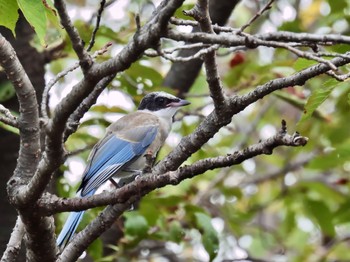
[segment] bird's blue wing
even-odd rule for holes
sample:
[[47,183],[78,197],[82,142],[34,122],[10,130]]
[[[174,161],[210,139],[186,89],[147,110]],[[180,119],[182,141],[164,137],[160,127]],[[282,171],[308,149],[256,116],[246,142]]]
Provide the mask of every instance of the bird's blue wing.
[[154,140],[158,130],[158,126],[149,126],[137,127],[131,130],[129,130],[120,134],[116,134],[112,132],[105,137],[101,142],[96,145],[91,154],[89,164],[85,170],[83,180],[79,190],[81,189],[81,196],[86,196],[92,190],[96,189],[107,181],[123,167],[131,162],[136,158],[142,155]]

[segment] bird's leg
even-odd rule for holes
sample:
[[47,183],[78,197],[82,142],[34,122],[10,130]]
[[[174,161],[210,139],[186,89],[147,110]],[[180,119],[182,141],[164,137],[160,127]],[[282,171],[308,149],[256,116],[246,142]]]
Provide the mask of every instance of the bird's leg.
[[112,178],[109,179],[109,180],[117,189],[120,188],[119,184]]
[[144,173],[151,173],[152,169],[153,166],[156,158],[154,157],[152,152],[150,151],[148,151],[144,156],[146,160],[145,166],[142,171]]

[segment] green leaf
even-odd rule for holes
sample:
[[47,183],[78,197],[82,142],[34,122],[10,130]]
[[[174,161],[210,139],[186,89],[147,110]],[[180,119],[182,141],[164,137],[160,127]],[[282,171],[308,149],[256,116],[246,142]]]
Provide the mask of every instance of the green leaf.
[[317,156],[309,163],[308,167],[311,168],[322,170],[328,170],[332,168],[336,167],[344,163],[349,160],[350,156],[350,141],[345,141],[339,146],[338,146],[331,151]]
[[317,62],[312,60],[310,60],[303,58],[298,58],[296,62],[294,63],[293,67],[296,71],[300,71],[316,64],[317,64]]
[[310,181],[302,181],[298,183],[298,187],[301,187],[302,191],[305,191],[306,188],[309,192],[317,193],[318,197],[318,199],[324,199],[325,203],[327,201],[332,201],[340,203],[345,201],[346,197],[344,195],[334,188],[322,182]]
[[157,204],[157,205],[154,204],[151,199],[145,200],[144,199],[140,202],[139,209],[140,214],[144,216],[150,226],[154,226],[156,223],[158,219],[161,214],[159,207],[160,205]]
[[182,241],[185,234],[185,232],[182,226],[179,221],[174,220],[174,221],[171,222],[169,230],[169,240],[175,242],[175,243],[179,243]]
[[211,261],[217,256],[217,252],[219,247],[219,242],[216,230],[213,227],[211,223],[211,217],[210,217],[206,214],[201,212],[197,212],[195,213],[196,223],[198,228],[202,233],[202,242],[204,246],[204,247],[208,253]]
[[0,88],[0,102],[3,102],[8,100],[14,96],[16,95],[15,90],[11,83],[8,81],[1,83]]
[[97,239],[89,246],[88,250],[91,257],[92,256],[93,261],[97,261],[102,258],[103,250],[103,244],[101,240],[102,239]]
[[[304,109],[305,105],[305,99],[302,99],[296,96],[285,91],[276,90],[273,94],[282,100],[288,103],[301,110]],[[321,110],[316,109],[313,113],[313,116],[318,119],[326,121],[328,120],[327,116],[323,114]]]
[[149,228],[149,226],[146,219],[137,212],[133,211],[134,212],[128,212],[124,214],[126,220],[124,225],[125,229],[125,234],[131,236],[135,237],[139,239],[145,237]]
[[243,195],[241,188],[237,187],[227,187],[224,185],[220,185],[220,190],[225,196],[226,197],[237,197],[235,198],[240,199],[244,196]]
[[315,111],[329,96],[335,87],[336,87],[341,83],[333,79],[329,79],[331,80],[326,81],[322,87],[318,89],[315,90],[308,99],[306,104],[304,108],[304,113],[301,118],[298,124],[299,124],[311,118],[311,117]]
[[14,36],[15,36],[15,27],[19,16],[18,11],[18,6],[16,1],[12,0],[0,0],[0,25],[1,25],[11,30]]
[[182,5],[180,8],[179,7],[176,11],[174,16],[180,19],[188,20],[192,20],[194,19],[190,16],[185,15],[183,12],[185,10],[187,11],[192,9],[194,5],[192,4],[186,4]]
[[296,223],[295,216],[295,212],[288,208],[285,215],[281,229],[283,230],[286,235],[289,235],[295,227]]
[[46,12],[45,7],[43,4],[42,0],[17,0],[18,5],[19,7],[26,19],[33,28],[35,31],[38,37],[41,44],[41,45],[45,46],[46,45],[45,41],[46,29],[47,29],[46,22]]
[[[143,65],[139,63],[134,63],[129,69],[124,72],[127,76],[132,78],[136,82],[145,84],[144,88],[152,88],[156,87],[161,85],[163,78],[156,68],[151,68],[153,67]],[[152,83],[147,83],[146,79],[150,80],[151,82]],[[151,90],[154,91],[153,89]]]
[[52,0],[46,0],[46,2],[43,2],[45,6],[46,15],[47,19],[51,24],[52,25],[59,31],[63,30],[59,20],[57,12],[54,7]]
[[81,128],[87,126],[97,125],[101,127],[108,127],[111,123],[103,118],[102,117],[100,118],[96,117],[96,118],[89,119],[81,123],[79,127]]
[[307,199],[304,202],[305,207],[308,213],[309,211],[312,216],[313,216],[319,225],[323,233],[324,233],[328,236],[333,237],[335,234],[335,229],[333,223],[332,224],[333,215],[329,209],[322,201],[318,201]]
[[350,202],[349,200],[344,203],[340,205],[336,212],[334,214],[334,223],[339,224],[348,223],[350,220]]

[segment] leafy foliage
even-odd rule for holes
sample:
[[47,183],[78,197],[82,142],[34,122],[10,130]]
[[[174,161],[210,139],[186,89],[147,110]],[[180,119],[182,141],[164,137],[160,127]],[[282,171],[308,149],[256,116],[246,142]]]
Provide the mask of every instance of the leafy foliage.
[[19,11],[21,11],[26,19],[30,24],[35,31],[39,39],[41,45],[45,46],[46,44],[45,38],[47,31],[47,16],[51,21],[55,21],[56,26],[57,24],[57,18],[54,17],[56,14],[54,10],[50,5],[50,1],[34,0],[28,1],[24,0],[20,0],[12,1],[0,0],[0,15],[2,19],[0,19],[0,24],[10,29],[15,36],[15,26],[19,17]]

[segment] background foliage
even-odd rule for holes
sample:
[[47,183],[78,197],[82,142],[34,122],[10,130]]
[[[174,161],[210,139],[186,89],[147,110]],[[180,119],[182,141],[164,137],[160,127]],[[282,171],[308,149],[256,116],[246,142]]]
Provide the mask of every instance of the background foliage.
[[[96,261],[156,259],[163,257],[176,261],[239,259],[275,261],[350,261],[349,247],[350,225],[350,198],[349,194],[350,146],[349,132],[350,128],[349,85],[347,81],[339,82],[324,74],[309,81],[303,86],[293,86],[275,93],[252,105],[234,117],[231,124],[224,128],[199,151],[189,159],[188,164],[207,157],[228,154],[274,134],[280,126],[281,118],[286,120],[290,131],[297,131],[310,138],[307,146],[300,148],[279,148],[271,155],[250,159],[237,166],[211,171],[175,186],[168,186],[153,192],[144,197],[135,210],[125,213],[122,220],[115,223],[123,232],[123,237],[109,246],[112,251],[108,255],[104,254],[102,240],[97,240],[89,249],[89,255]],[[119,74],[84,118],[78,130],[66,143],[66,148],[73,154],[60,169],[65,175],[57,179],[57,192],[64,197],[73,196],[78,185],[79,177],[91,146],[99,140],[109,123],[124,114],[135,110],[143,93],[156,90],[170,90],[162,86],[163,78],[172,63],[164,59],[144,56],[123,73]],[[245,32],[258,33],[281,31],[320,33],[331,33],[349,35],[350,1],[315,0],[305,1],[281,0],[274,3],[272,8],[248,28]],[[227,49],[219,50],[218,66],[225,91],[229,94],[243,94],[272,79],[290,75],[316,62],[297,57],[284,49],[260,48],[231,52]],[[11,11],[0,23],[14,31],[16,16],[13,8],[20,8],[37,33],[31,44],[38,50],[64,43],[64,48],[56,59],[47,65],[46,79],[49,79],[77,61],[63,30],[50,18],[54,11],[43,7],[41,1],[33,1],[41,7],[18,1],[0,1],[0,7],[6,5]],[[140,8],[153,6],[142,1],[131,0],[127,1],[116,1],[106,8],[93,50],[98,50],[111,41],[113,46],[97,60],[107,60],[120,49],[136,31],[135,14],[140,13],[141,23],[147,19],[148,13]],[[188,110],[177,115],[173,133],[159,155],[160,160],[178,143],[179,137],[190,134],[212,107],[203,70],[186,96],[193,103]],[[69,1],[70,16],[85,42],[89,42],[94,26],[94,20],[98,6],[97,1]],[[263,1],[244,0],[236,7],[227,25],[236,28],[246,23],[261,7]],[[51,91],[50,107],[54,109],[56,102],[63,98],[81,73],[78,69],[61,79]],[[0,102],[6,101],[14,95],[11,85],[0,85]],[[349,45],[336,45],[323,48],[328,52],[344,52],[349,50]],[[99,209],[93,209],[85,216],[82,227],[98,214]],[[61,228],[65,215],[58,215],[57,229]],[[189,9],[195,2],[189,1],[181,8]],[[30,12],[32,8],[36,8],[34,17]],[[51,25],[47,28],[42,25],[47,23]],[[42,7],[45,12],[38,12]]]

